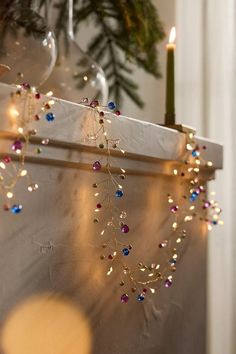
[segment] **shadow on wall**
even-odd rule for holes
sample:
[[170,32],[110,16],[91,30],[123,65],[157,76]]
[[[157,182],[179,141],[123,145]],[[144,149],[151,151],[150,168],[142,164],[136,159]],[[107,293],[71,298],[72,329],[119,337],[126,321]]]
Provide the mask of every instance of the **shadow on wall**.
[[57,354],[90,354],[91,350],[91,337],[89,324],[79,308],[66,298],[50,293],[45,293],[40,295],[34,296],[28,299],[14,308],[6,319],[1,332],[1,354]]

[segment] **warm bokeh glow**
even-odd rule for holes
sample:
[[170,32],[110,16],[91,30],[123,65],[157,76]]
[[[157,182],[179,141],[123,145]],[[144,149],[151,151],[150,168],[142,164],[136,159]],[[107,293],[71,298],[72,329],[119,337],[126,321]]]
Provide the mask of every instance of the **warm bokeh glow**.
[[91,351],[91,339],[89,326],[87,320],[76,305],[66,299],[56,295],[47,293],[32,297],[16,307],[10,314],[6,320],[1,335],[1,347],[4,353],[11,354],[50,354],[54,353],[59,354],[89,354]]

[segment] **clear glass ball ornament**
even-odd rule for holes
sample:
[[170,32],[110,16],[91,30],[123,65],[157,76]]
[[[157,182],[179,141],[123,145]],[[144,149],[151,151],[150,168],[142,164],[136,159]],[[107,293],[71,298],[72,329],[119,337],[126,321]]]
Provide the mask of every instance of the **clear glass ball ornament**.
[[[92,58],[82,51],[74,35],[73,20],[74,7],[73,0],[68,0],[65,9],[67,20],[65,24],[65,30],[58,40],[58,46],[59,50],[57,62],[51,75],[50,76],[48,81],[42,86],[41,91],[46,92],[52,90],[55,96],[60,98],[79,103],[86,97],[87,97],[91,100],[97,99],[99,103],[106,104],[108,99],[108,84],[103,70]],[[55,8],[51,13],[50,19],[52,20],[55,15]]]
[[58,46],[63,50],[59,54],[57,62],[52,73],[46,83],[42,86],[41,90],[42,92],[53,91],[54,96],[70,101],[80,103],[84,97],[88,97],[91,100],[98,99],[100,103],[106,104],[108,97],[108,85],[103,71],[100,66],[81,50],[75,39],[68,35],[66,48],[63,49],[63,44]]
[[56,61],[57,53],[56,43],[53,32],[51,31],[42,17],[34,11],[19,4],[19,5],[14,6],[14,10],[8,12],[4,15],[0,17],[0,63],[9,66],[11,70],[5,73],[1,77],[1,82],[9,84],[17,84],[25,82],[29,83],[32,86],[38,87],[44,83],[48,78],[52,71]]

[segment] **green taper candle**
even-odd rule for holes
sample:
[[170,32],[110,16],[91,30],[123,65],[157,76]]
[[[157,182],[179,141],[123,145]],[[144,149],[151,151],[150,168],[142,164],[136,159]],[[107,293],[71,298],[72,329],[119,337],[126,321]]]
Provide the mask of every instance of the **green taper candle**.
[[174,61],[175,43],[176,31],[174,26],[171,30],[169,38],[169,42],[166,47],[167,51],[167,67],[166,88],[166,106],[165,121],[165,125],[174,125],[175,123],[175,78]]

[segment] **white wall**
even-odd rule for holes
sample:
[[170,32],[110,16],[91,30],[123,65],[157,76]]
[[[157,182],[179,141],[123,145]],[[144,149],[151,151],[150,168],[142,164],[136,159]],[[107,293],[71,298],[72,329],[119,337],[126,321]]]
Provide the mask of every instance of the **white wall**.
[[[155,79],[153,76],[149,75],[139,68],[134,68],[133,76],[135,80],[140,86],[139,92],[145,104],[144,109],[139,109],[129,98],[125,98],[122,110],[123,115],[129,116],[156,123],[162,123],[164,118],[165,102],[165,88],[166,54],[165,46],[167,39],[166,39],[158,46],[159,52],[160,64],[162,75],[163,75],[161,79]],[[167,34],[168,34],[171,27],[175,25],[175,0],[154,0],[153,2],[157,8]],[[94,29],[90,23],[89,25],[82,29],[78,37],[78,41],[82,48],[86,49],[86,44]]]

